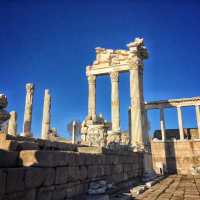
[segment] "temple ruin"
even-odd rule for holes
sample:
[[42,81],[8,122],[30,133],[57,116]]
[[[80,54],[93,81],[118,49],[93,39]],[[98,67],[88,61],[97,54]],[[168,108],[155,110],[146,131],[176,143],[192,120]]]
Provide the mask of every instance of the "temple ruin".
[[[21,113],[7,112],[8,99],[4,94],[0,94],[0,200],[82,200],[127,200],[136,199],[140,200],[193,199],[200,199],[200,105],[200,97],[173,99],[149,102],[144,100],[143,82],[144,60],[148,58],[148,53],[142,38],[137,38],[127,45],[127,50],[115,50],[96,47],[96,60],[90,65],[86,67],[86,74],[88,82],[88,108],[87,115],[81,125],[81,141],[76,141],[75,136],[76,123],[73,121],[72,141],[59,138],[56,129],[51,127],[51,96],[49,90],[45,88],[42,123],[40,138],[35,138],[31,128],[34,92],[35,88],[33,83],[26,84],[26,91],[23,130],[21,136],[17,129],[17,118]],[[96,79],[102,75],[107,75],[111,81],[111,122],[105,120],[102,114],[98,115],[96,111]],[[127,124],[129,128],[129,134],[124,134],[120,126],[120,116],[119,77],[122,72],[129,72],[130,90],[130,107],[126,109],[129,117]],[[181,107],[195,107],[197,125],[195,137],[187,137],[183,123]],[[165,125],[165,115],[163,111],[167,108],[175,108],[177,112],[178,124],[179,129],[175,131],[179,135],[175,138],[166,136],[169,131]],[[150,140],[148,136],[148,110],[159,109],[160,113],[160,129],[156,138]]]

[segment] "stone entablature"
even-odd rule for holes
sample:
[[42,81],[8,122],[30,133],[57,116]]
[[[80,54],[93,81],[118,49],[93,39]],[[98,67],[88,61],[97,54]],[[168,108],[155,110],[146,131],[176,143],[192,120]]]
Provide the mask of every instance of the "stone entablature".
[[199,97],[186,98],[174,99],[164,100],[148,102],[145,103],[145,109],[156,109],[165,108],[178,107],[191,106],[200,105],[200,97],[198,96]]
[[87,76],[92,75],[98,75],[109,74],[114,71],[121,72],[128,72],[131,68],[135,67],[132,65],[138,65],[138,61],[142,66],[142,61],[140,60],[146,59],[148,56],[147,50],[145,46],[144,47],[144,43],[143,39],[137,38],[132,42],[130,43],[126,46],[130,49],[128,50],[118,50],[108,49],[97,47],[96,50],[96,59],[91,66],[87,66],[86,73]]

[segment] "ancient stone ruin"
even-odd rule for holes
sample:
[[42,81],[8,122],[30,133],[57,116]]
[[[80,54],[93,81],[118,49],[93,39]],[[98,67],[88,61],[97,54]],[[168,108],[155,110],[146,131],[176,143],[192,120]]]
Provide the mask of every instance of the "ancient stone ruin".
[[[51,98],[49,90],[45,89],[44,98],[41,138],[35,138],[31,128],[34,92],[35,86],[31,83],[26,84],[26,90],[23,131],[20,135],[17,129],[17,117],[20,113],[6,111],[8,100],[4,94],[0,94],[0,200],[98,200],[121,200],[142,199],[146,200],[187,199],[200,199],[200,109],[200,97],[164,100],[152,102],[144,101],[143,90],[143,82],[144,60],[148,58],[148,53],[143,39],[137,38],[127,45],[128,50],[115,50],[96,47],[96,60],[90,65],[86,67],[86,74],[88,81],[88,113],[81,125],[81,141],[76,141],[76,123],[73,121],[72,141],[60,138],[55,128],[51,127]],[[111,122],[104,119],[103,114],[96,114],[96,79],[102,75],[109,75],[111,82]],[[126,135],[120,127],[120,113],[119,80],[120,72],[128,72],[130,77],[130,93],[131,105],[127,109],[129,131]],[[194,106],[196,112],[197,128],[193,131],[196,137],[188,137],[187,132],[183,125],[181,108],[186,106]],[[148,123],[147,112],[152,109],[160,109],[160,130],[156,132],[156,137],[150,140],[148,136]],[[177,112],[179,130],[172,131],[176,138],[167,136],[172,130],[167,130],[165,126],[164,108],[176,108]]]

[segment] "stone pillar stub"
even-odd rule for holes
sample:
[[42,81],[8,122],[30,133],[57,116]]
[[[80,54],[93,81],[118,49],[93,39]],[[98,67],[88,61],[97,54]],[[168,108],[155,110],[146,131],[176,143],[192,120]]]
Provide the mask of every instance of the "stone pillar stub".
[[179,105],[177,108],[178,121],[179,131],[180,136],[180,140],[184,140],[184,133],[183,126],[182,113],[181,108]]
[[162,108],[160,108],[160,126],[162,138],[162,141],[165,141],[166,139],[165,124],[164,109]]
[[112,132],[120,132],[120,115],[119,94],[119,73],[114,71],[110,74],[111,82],[111,108],[112,124]]
[[199,105],[197,105],[195,106],[196,114],[196,118],[198,130],[199,139],[200,137],[200,110]]
[[51,97],[49,93],[49,90],[47,89],[45,89],[44,101],[43,110],[43,114],[42,127],[42,131],[41,138],[44,139],[48,139],[48,136],[50,128],[51,112]]
[[34,88],[34,84],[30,83],[26,84],[26,98],[25,105],[24,118],[23,131],[23,135],[26,137],[30,137],[32,136],[31,131],[32,115],[33,102]]
[[96,76],[92,75],[89,75],[88,78],[88,117],[91,117],[93,120],[96,119]]
[[10,114],[10,118],[8,124],[8,134],[15,136],[17,136],[17,115],[16,111],[11,111]]

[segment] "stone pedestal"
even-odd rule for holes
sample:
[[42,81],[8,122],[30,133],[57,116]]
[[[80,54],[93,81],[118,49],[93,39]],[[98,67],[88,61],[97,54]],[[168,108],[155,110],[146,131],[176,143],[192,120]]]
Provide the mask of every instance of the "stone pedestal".
[[89,144],[89,146],[98,146],[102,147],[106,146],[107,133],[105,129],[105,126],[104,125],[100,125],[96,124],[98,125],[89,125],[88,128],[87,140]]
[[30,137],[32,136],[31,131],[32,115],[33,100],[34,90],[34,84],[30,83],[26,84],[26,98],[25,105],[24,118],[23,131],[23,135],[26,137]]
[[50,128],[51,112],[51,97],[49,93],[49,91],[47,88],[45,91],[44,100],[43,113],[42,128],[42,133],[41,138],[44,139],[48,139],[48,135]]

